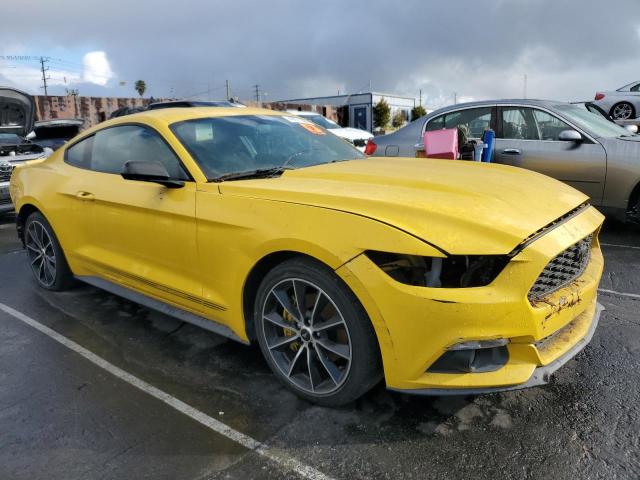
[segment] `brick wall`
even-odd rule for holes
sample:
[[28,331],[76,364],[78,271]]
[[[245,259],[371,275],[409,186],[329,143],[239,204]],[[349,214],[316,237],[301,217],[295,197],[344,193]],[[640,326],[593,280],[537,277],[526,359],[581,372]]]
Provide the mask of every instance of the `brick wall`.
[[85,120],[84,128],[88,128],[98,123],[107,119],[113,111],[123,107],[139,107],[148,105],[150,99],[136,98],[98,97],[76,96],[48,96],[36,95],[34,97],[36,105],[36,120],[63,119],[80,118]]
[[[79,118],[85,120],[84,128],[88,128],[109,118],[112,112],[123,107],[140,107],[147,106],[151,100],[136,97],[128,98],[107,97],[67,96],[49,96],[35,95],[34,99],[36,104],[36,120],[63,119]],[[243,103],[249,107],[265,108],[275,110],[292,110],[313,111],[335,121],[339,121],[337,108],[333,106],[320,106],[273,102],[254,102],[248,101]]]

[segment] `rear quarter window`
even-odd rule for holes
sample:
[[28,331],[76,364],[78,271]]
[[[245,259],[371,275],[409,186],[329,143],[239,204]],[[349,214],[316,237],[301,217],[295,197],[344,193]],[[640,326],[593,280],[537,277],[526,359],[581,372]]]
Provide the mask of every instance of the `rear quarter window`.
[[65,162],[73,166],[81,168],[89,169],[91,162],[91,154],[94,136],[93,135],[87,138],[86,138],[66,149],[65,154]]

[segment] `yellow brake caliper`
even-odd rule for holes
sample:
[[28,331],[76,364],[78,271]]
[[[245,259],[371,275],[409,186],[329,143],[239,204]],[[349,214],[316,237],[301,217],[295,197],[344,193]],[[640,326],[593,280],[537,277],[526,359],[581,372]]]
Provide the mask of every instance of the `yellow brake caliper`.
[[[287,322],[292,323],[296,323],[294,318],[287,310],[283,310],[283,317]],[[283,332],[285,336],[290,337],[297,335],[293,329],[283,328]],[[300,347],[300,343],[296,341],[291,343],[289,347],[293,352],[297,352]]]

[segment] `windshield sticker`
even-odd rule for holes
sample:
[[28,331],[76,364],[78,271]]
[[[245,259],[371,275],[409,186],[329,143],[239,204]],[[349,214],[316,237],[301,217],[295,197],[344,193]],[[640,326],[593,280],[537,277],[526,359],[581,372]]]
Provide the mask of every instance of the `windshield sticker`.
[[311,133],[317,135],[325,135],[326,133],[323,129],[316,125],[312,123],[308,123],[304,122],[306,123],[300,123],[299,125],[304,128]]
[[211,123],[195,123],[195,141],[198,142],[209,141],[213,139],[213,129]]

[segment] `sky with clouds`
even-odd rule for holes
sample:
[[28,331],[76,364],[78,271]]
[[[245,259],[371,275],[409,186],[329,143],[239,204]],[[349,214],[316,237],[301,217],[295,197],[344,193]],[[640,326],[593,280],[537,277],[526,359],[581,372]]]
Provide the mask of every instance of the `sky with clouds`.
[[5,20],[0,35],[0,85],[10,85],[35,93],[42,92],[38,57],[48,57],[49,94],[63,94],[68,89],[78,89],[80,95],[135,96],[134,81],[144,79],[148,86],[147,96],[223,99],[225,80],[230,80],[232,95],[250,100],[258,83],[267,101],[368,90],[371,81],[372,90],[416,97],[422,88],[424,105],[436,108],[453,102],[454,91],[458,100],[523,97],[525,80],[527,97],[567,100],[590,100],[597,90],[616,88],[640,78],[640,9],[637,0],[596,1],[588,0],[458,0],[402,0],[397,2],[372,0],[326,1],[290,0],[185,0],[181,2],[113,0],[102,2],[91,0],[23,0],[2,6]]

